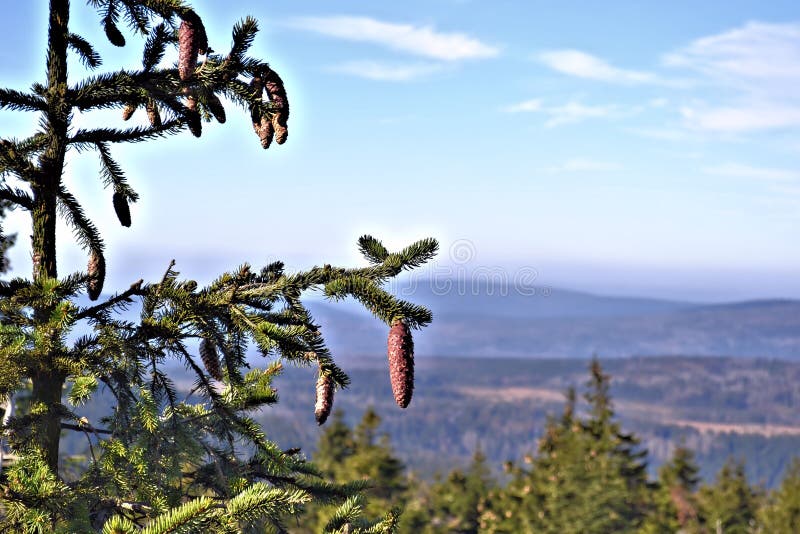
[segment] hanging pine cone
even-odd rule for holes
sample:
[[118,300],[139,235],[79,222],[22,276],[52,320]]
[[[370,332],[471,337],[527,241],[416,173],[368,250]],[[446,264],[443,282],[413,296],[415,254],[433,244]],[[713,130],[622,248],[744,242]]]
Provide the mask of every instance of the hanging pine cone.
[[126,42],[124,37],[117,26],[112,21],[107,19],[105,22],[104,27],[105,33],[109,41],[115,46],[120,47],[124,47]]
[[264,87],[271,102],[276,110],[272,117],[273,127],[275,131],[275,139],[278,144],[284,144],[288,137],[288,132],[287,123],[289,115],[289,104],[283,81],[275,71],[269,69],[264,76]]
[[199,112],[195,109],[190,108],[187,112],[185,116],[189,130],[194,136],[199,138],[202,133],[202,121]]
[[146,108],[148,119],[152,127],[156,128],[161,127],[162,123],[157,104],[153,100],[147,102]]
[[218,352],[215,343],[207,338],[203,338],[200,344],[199,349],[200,356],[206,369],[211,377],[218,381],[222,381],[223,379]]
[[413,393],[414,381],[414,370],[413,339],[409,328],[404,320],[395,320],[391,327],[388,338],[388,354],[390,377],[391,384],[396,403],[402,408],[406,408],[409,404]]
[[178,66],[179,76],[182,81],[187,81],[193,76],[197,63],[199,49],[197,39],[197,29],[195,24],[191,21],[183,19],[178,31],[179,53]]
[[222,124],[226,122],[226,115],[225,110],[219,98],[215,94],[211,93],[207,100],[207,107],[218,123]]
[[101,254],[94,251],[92,251],[89,258],[88,267],[88,275],[87,292],[90,300],[94,301],[98,299],[102,291],[105,275],[105,261]]
[[112,199],[114,209],[119,220],[122,226],[129,227],[131,226],[131,216],[128,202],[126,196],[120,192],[115,192]]
[[260,139],[262,148],[268,149],[272,142],[275,131],[271,120],[267,117],[263,117],[257,122],[253,122],[254,129]]
[[315,417],[319,425],[324,424],[330,414],[333,405],[334,395],[334,385],[333,380],[329,375],[325,374],[321,370],[317,381],[316,388]]
[[123,121],[127,121],[131,118],[135,111],[136,111],[137,107],[135,104],[127,104],[123,110],[122,117]]

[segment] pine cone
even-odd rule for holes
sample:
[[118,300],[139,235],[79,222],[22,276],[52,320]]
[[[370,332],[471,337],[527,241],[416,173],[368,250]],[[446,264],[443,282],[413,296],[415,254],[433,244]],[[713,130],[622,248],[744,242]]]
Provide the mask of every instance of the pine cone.
[[117,26],[110,20],[106,20],[104,25],[104,29],[107,37],[110,42],[115,46],[120,47],[124,47],[126,42],[124,37]]
[[94,301],[98,299],[102,291],[105,275],[105,261],[101,254],[94,251],[92,251],[88,263],[88,275],[87,292],[90,300]]
[[392,388],[396,403],[402,408],[406,408],[409,404],[413,393],[414,381],[414,370],[413,339],[409,328],[404,320],[394,320],[388,338],[388,354],[390,377]]
[[272,123],[268,117],[262,117],[258,122],[254,121],[253,126],[255,131],[259,137],[261,142],[262,148],[268,149],[272,142],[275,131]]
[[182,21],[178,31],[179,53],[178,66],[179,76],[182,81],[187,81],[193,76],[197,63],[199,50],[198,35],[198,29],[195,20],[190,20],[194,17],[185,17]]
[[127,121],[131,118],[135,111],[136,111],[137,107],[135,104],[127,104],[123,110],[122,117],[123,121]]
[[287,140],[288,134],[287,123],[289,115],[289,104],[283,81],[277,73],[271,69],[264,75],[264,86],[268,96],[276,111],[273,115],[272,120],[275,133],[275,139],[278,144],[283,144]]
[[316,388],[315,417],[319,425],[324,424],[330,414],[332,408],[334,397],[334,385],[333,380],[329,375],[325,374],[321,370],[317,381]]
[[157,104],[152,100],[147,103],[146,108],[148,119],[152,127],[156,128],[161,127],[162,123]]
[[224,380],[220,365],[220,361],[217,349],[215,343],[207,338],[203,338],[200,344],[199,349],[200,356],[207,371],[215,380],[220,381]]
[[216,95],[212,93],[209,96],[207,100],[207,107],[218,123],[222,124],[226,122],[226,115],[225,110],[220,100]]
[[112,199],[114,209],[119,220],[122,226],[129,227],[131,226],[131,216],[128,201],[124,194],[120,192],[115,192]]
[[[195,109],[189,108],[188,112],[187,112],[185,117],[187,121],[188,127],[190,131],[194,136],[199,138],[202,133],[202,121],[199,112]],[[195,102],[191,98],[189,102]]]

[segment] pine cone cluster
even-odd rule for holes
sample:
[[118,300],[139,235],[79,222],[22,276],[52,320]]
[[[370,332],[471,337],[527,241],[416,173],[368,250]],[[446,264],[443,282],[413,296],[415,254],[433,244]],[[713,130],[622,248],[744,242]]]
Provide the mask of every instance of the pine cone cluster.
[[222,381],[223,377],[220,360],[216,345],[213,341],[207,338],[202,338],[199,348],[199,353],[205,367],[211,377],[218,381]]
[[128,201],[124,194],[120,192],[115,192],[112,198],[112,201],[115,212],[121,225],[127,227],[131,227],[131,216]]
[[88,270],[88,275],[87,292],[90,300],[94,301],[98,299],[102,291],[105,275],[105,261],[101,254],[94,251],[92,251],[89,258],[87,272]]
[[331,413],[334,397],[334,386],[333,379],[328,375],[323,373],[321,369],[317,382],[316,387],[315,416],[318,425],[323,425]]
[[262,98],[265,91],[273,112],[265,115],[258,106],[251,106],[251,116],[254,129],[259,138],[264,149],[268,149],[274,139],[279,144],[285,143],[288,137],[288,130],[289,104],[283,81],[277,73],[267,67],[264,71],[253,77],[250,83],[251,88],[256,98]]
[[411,401],[414,385],[414,370],[413,339],[410,329],[404,320],[395,320],[391,327],[388,338],[388,356],[391,386],[397,405],[405,409]]

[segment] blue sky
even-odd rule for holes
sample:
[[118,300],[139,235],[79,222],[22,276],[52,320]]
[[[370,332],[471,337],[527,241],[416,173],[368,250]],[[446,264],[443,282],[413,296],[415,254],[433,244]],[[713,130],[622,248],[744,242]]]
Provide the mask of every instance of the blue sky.
[[[66,179],[105,234],[109,250],[109,287],[124,287],[138,277],[156,278],[172,256],[186,275],[203,279],[243,261],[259,264],[279,258],[295,269],[317,263],[356,264],[355,238],[369,232],[397,248],[418,237],[435,236],[443,242],[438,267],[533,272],[540,283],[610,293],[721,300],[800,295],[800,247],[796,247],[800,215],[800,5],[796,1],[552,2],[499,0],[319,1],[290,2],[259,1],[193,2],[205,20],[213,49],[227,50],[232,23],[247,13],[259,18],[262,28],[253,50],[284,76],[292,105],[289,143],[263,152],[245,114],[230,108],[226,125],[207,124],[199,141],[187,132],[164,142],[113,148],[143,199],[133,207],[133,228],[118,227],[107,191],[101,188],[93,156],[70,157]],[[15,2],[0,23],[0,81],[22,89],[43,78],[44,2]],[[91,9],[75,1],[74,28],[97,43],[108,68],[136,65],[141,44],[131,37],[125,50],[114,50],[103,38]],[[20,135],[34,127],[37,119],[6,112],[0,114],[0,135]],[[62,250],[62,273],[86,261],[76,248]],[[21,275],[28,272],[25,242],[12,257]],[[116,113],[77,118],[83,124],[120,121]],[[9,225],[26,235],[25,218],[15,213]],[[466,245],[469,262],[453,255]]]

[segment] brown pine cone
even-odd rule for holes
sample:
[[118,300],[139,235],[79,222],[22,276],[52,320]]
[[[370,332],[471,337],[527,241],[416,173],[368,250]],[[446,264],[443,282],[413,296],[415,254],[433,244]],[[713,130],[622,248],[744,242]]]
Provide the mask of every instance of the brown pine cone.
[[92,251],[89,258],[88,267],[88,275],[87,292],[90,300],[94,301],[98,299],[102,291],[105,275],[105,261],[101,254]]
[[413,339],[409,328],[404,320],[395,320],[391,327],[388,338],[388,356],[391,386],[397,405],[405,409],[411,401],[414,385],[414,370]]
[[321,370],[317,381],[316,388],[315,417],[319,425],[324,424],[330,414],[333,405],[334,395],[334,385],[333,380],[330,376],[325,374]]
[[267,117],[261,117],[258,122],[254,121],[253,126],[256,133],[259,137],[261,142],[262,148],[267,149],[271,145],[275,132],[272,121]]
[[131,216],[128,202],[126,196],[119,192],[115,192],[112,198],[112,201],[115,212],[122,226],[129,227],[131,226]]
[[275,71],[270,69],[264,75],[264,87],[271,102],[276,110],[272,117],[273,127],[275,131],[275,139],[278,144],[284,144],[288,137],[287,123],[289,116],[289,104],[283,81]]
[[222,124],[226,122],[226,115],[225,110],[220,99],[213,93],[208,96],[207,102],[207,107],[218,123]]
[[127,104],[123,110],[122,117],[123,121],[127,121],[131,118],[135,111],[136,111],[137,107],[135,104]]
[[218,381],[222,381],[223,379],[218,352],[215,343],[207,338],[203,338],[199,347],[199,353],[205,367],[211,377]]
[[198,35],[198,27],[193,17],[188,17],[183,19],[179,28],[178,33],[179,53],[178,66],[179,76],[182,81],[187,81],[193,76],[197,63],[199,50]]
[[152,127],[156,128],[161,127],[162,123],[157,104],[153,101],[149,101],[146,106],[146,108],[148,119]]

